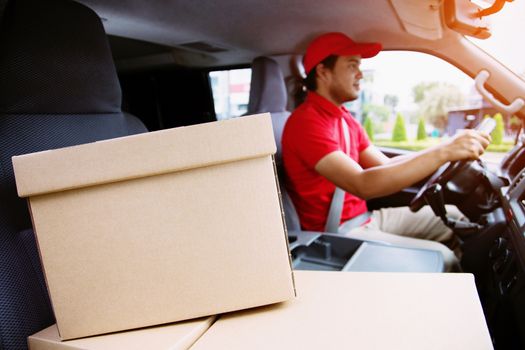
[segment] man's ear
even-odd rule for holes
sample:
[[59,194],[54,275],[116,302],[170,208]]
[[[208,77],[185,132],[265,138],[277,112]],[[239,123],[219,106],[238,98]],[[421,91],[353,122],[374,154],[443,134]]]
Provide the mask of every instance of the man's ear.
[[325,66],[324,65],[323,63],[319,63],[316,67],[316,77],[318,82],[320,81],[325,82],[330,78],[331,74],[331,70]]

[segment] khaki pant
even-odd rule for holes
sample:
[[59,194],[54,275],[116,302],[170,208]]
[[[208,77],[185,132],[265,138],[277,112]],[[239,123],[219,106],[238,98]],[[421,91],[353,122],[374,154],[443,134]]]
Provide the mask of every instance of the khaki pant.
[[[443,255],[446,271],[450,271],[458,268],[458,258],[450,248],[454,249],[457,244],[452,232],[432,211],[429,206],[425,206],[416,213],[412,212],[408,207],[386,208],[378,210],[372,212],[371,220],[367,224],[354,228],[347,232],[340,232],[344,235],[351,238],[382,242],[402,247],[417,248],[440,251]],[[450,217],[458,219],[462,217],[461,213],[455,206],[447,206],[447,212]]]

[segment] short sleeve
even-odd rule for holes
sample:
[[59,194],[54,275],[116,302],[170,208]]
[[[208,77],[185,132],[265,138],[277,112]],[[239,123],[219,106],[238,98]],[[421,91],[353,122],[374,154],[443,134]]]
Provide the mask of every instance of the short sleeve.
[[283,135],[283,147],[285,152],[288,151],[292,152],[297,159],[309,168],[314,168],[317,163],[324,157],[329,154],[340,149],[338,131],[335,127],[336,126],[332,118],[313,117],[311,118],[305,118],[300,120],[291,118],[285,129],[285,135]]
[[355,138],[357,142],[353,144],[356,146],[358,153],[363,151],[370,146],[371,143],[368,136],[366,132],[360,123],[350,115],[345,117],[345,118],[350,128],[351,132],[351,137]]
[[363,127],[359,123],[355,123],[359,125],[359,145],[358,149],[359,153],[363,151],[370,146],[370,142],[371,143],[367,134]]

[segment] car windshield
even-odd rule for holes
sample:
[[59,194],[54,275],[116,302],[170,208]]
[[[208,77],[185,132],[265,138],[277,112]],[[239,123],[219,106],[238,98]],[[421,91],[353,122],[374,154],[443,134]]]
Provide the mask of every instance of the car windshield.
[[[522,79],[525,80],[525,48],[522,44],[523,38],[523,25],[525,22],[525,1],[514,1],[505,4],[504,8],[499,12],[489,17],[489,21],[491,25],[491,37],[484,40],[469,38],[468,39],[507,67]],[[481,5],[485,7],[486,3],[478,1]]]

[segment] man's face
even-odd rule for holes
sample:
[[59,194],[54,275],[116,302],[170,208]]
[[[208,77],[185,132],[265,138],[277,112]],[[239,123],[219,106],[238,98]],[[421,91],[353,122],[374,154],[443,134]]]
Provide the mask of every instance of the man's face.
[[360,67],[361,57],[358,55],[354,55],[350,56],[339,56],[336,61],[334,67],[328,72],[327,87],[332,100],[339,104],[357,99],[359,95],[360,86],[359,83],[363,76]]

